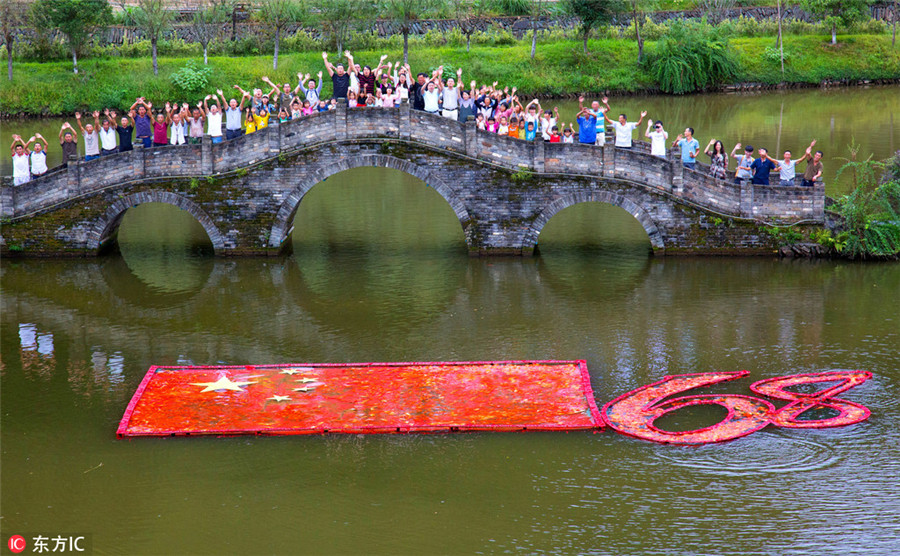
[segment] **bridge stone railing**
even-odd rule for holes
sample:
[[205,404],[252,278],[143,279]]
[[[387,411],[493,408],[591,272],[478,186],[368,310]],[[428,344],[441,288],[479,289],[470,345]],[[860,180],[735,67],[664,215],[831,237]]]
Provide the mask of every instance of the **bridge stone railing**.
[[703,172],[683,169],[675,152],[666,159],[650,156],[643,144],[633,150],[617,149],[608,142],[603,146],[530,142],[477,130],[473,121],[462,123],[411,109],[408,104],[397,108],[371,108],[351,109],[341,106],[335,111],[318,113],[218,144],[205,137],[200,144],[135,150],[99,158],[92,161],[71,160],[67,169],[54,172],[20,186],[3,185],[0,195],[3,218],[13,220],[26,218],[80,198],[85,198],[102,191],[136,182],[209,176],[230,172],[300,150],[320,148],[328,144],[378,141],[386,144],[408,142],[424,146],[473,163],[557,178],[569,175],[627,182],[633,186],[656,191],[678,202],[720,214],[739,218],[824,221],[824,184],[810,188],[735,184],[730,180],[717,180]]

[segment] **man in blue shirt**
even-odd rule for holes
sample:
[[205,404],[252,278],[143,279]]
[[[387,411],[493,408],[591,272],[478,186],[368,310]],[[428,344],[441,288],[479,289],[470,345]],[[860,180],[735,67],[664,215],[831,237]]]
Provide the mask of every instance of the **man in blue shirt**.
[[696,165],[696,157],[699,153],[700,148],[697,140],[693,138],[694,129],[688,126],[683,134],[679,134],[673,145],[681,147],[681,160],[684,167],[693,170]]
[[751,183],[762,185],[769,185],[770,171],[776,168],[776,163],[768,156],[766,148],[759,148],[759,158],[754,161],[751,165],[751,170],[755,171]]
[[596,120],[596,116],[593,115],[588,108],[583,108],[577,115],[577,121],[579,129],[579,143],[594,145],[597,139]]

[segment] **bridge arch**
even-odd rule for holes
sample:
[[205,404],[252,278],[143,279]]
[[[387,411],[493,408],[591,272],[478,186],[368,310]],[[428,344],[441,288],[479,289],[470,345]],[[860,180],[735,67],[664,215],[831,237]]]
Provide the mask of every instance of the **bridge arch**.
[[279,249],[288,238],[292,229],[292,223],[297,210],[307,192],[315,186],[331,176],[349,169],[364,167],[379,167],[396,169],[420,179],[444,198],[453,210],[462,226],[468,246],[472,248],[470,239],[472,232],[472,225],[468,210],[462,200],[448,184],[434,173],[411,162],[386,155],[374,154],[344,158],[338,163],[306,173],[301,177],[300,182],[285,198],[278,209],[269,237],[269,248]]
[[530,252],[537,243],[541,231],[550,219],[560,211],[573,205],[585,202],[601,202],[620,207],[634,216],[642,226],[648,235],[654,254],[665,254],[665,246],[661,232],[649,213],[632,200],[618,194],[606,191],[594,191],[596,192],[571,194],[560,197],[544,208],[524,236],[521,248],[525,252]]
[[200,224],[207,234],[217,255],[223,254],[225,247],[225,238],[207,213],[199,206],[191,200],[176,193],[157,190],[151,190],[129,195],[116,201],[95,221],[87,236],[86,247],[96,253],[100,251],[107,239],[117,234],[118,228],[126,211],[141,204],[154,202],[167,204],[175,206],[191,214]]

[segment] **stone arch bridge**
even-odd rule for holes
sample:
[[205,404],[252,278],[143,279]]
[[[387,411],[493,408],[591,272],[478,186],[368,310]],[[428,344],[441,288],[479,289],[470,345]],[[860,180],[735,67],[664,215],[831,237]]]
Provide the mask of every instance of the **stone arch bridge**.
[[331,175],[355,167],[390,167],[416,176],[442,196],[458,217],[471,254],[533,254],[542,228],[560,210],[577,203],[595,201],[619,206],[633,215],[646,231],[654,252],[716,254],[770,252],[775,247],[762,226],[773,224],[821,224],[824,219],[824,185],[811,188],[738,184],[710,178],[704,170],[684,170],[675,155],[666,160],[650,156],[646,143],[636,142],[633,151],[607,146],[529,142],[476,130],[474,122],[460,123],[402,106],[397,108],[338,109],[309,116],[216,145],[205,136],[201,144],[136,150],[89,161],[77,161],[21,186],[3,185],[1,246],[5,254],[40,255],[94,255],[114,244],[119,224],[126,210],[145,202],[169,203],[191,213],[205,229],[218,255],[279,254],[290,248],[293,218],[307,191]]

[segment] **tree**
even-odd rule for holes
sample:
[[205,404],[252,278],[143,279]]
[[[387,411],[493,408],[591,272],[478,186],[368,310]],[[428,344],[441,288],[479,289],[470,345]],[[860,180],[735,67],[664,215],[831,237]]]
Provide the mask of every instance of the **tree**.
[[317,0],[319,10],[318,19],[323,29],[331,35],[335,42],[336,51],[339,55],[344,49],[344,44],[348,41],[351,30],[355,29],[364,19],[375,14],[375,7],[372,0]]
[[7,56],[8,76],[8,80],[12,81],[13,69],[13,51],[16,38],[16,33],[17,29],[25,24],[28,16],[28,7],[24,2],[13,0],[0,0],[0,32],[6,46]]
[[304,9],[299,0],[259,0],[257,16],[274,35],[274,44],[273,69],[277,70],[280,41],[281,33],[292,23],[303,17]]
[[580,25],[579,32],[582,36],[584,53],[588,54],[587,43],[590,35],[593,29],[604,23],[610,22],[618,9],[620,3],[619,0],[564,0],[563,7],[566,13],[576,18],[580,21]]
[[379,6],[379,14],[384,18],[395,22],[399,25],[403,38],[403,64],[408,63],[408,36],[413,23],[419,20],[424,19],[430,16],[438,5],[437,0],[382,0]]
[[169,4],[169,0],[138,0],[138,4],[133,13],[135,21],[139,28],[142,29],[151,42],[152,62],[154,75],[158,75],[158,71],[157,50],[159,38],[169,29],[175,14],[170,8]]
[[453,15],[461,31],[466,37],[466,51],[470,52],[470,43],[471,35],[477,30],[480,23],[486,14],[493,8],[494,0],[453,0]]
[[869,16],[869,7],[873,0],[802,0],[802,7],[811,14],[817,17],[832,27],[832,44],[837,44],[836,33],[838,24],[845,26],[854,22],[862,20]]
[[37,0],[34,5],[32,13],[40,13],[53,27],[58,29],[66,38],[73,57],[73,70],[77,75],[77,56],[87,40],[96,29],[108,23],[112,17],[112,10],[107,0]]
[[208,65],[208,49],[209,43],[221,34],[223,24],[227,21],[230,14],[230,10],[228,4],[231,0],[210,0],[200,5],[198,10],[194,12],[192,20],[192,25],[198,40],[203,47],[204,59],[204,65]]
[[536,41],[538,21],[539,18],[547,14],[548,10],[547,4],[542,0],[525,0],[529,2],[530,15],[532,30],[532,42],[530,56],[533,61],[536,53]]
[[635,29],[635,37],[638,47],[638,62],[642,62],[643,56],[644,39],[641,35],[642,27],[647,13],[654,10],[658,4],[657,0],[627,0],[628,9],[632,15],[632,19]]

